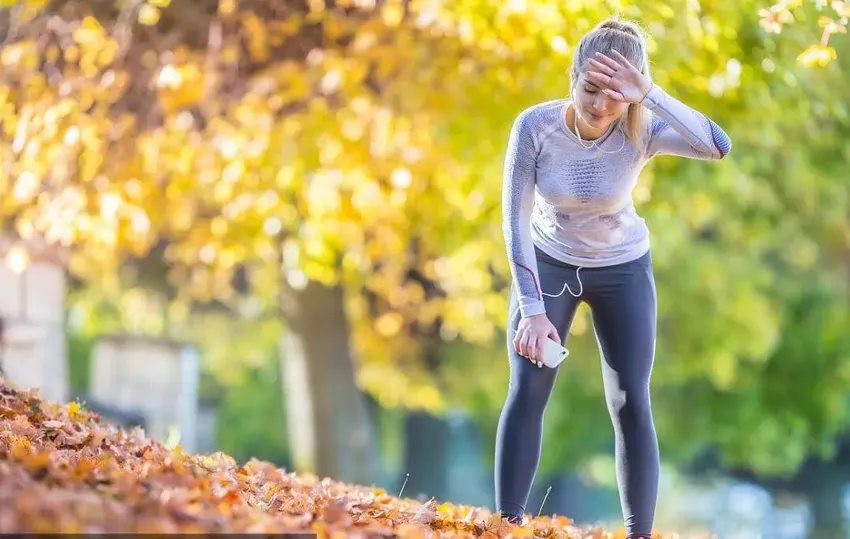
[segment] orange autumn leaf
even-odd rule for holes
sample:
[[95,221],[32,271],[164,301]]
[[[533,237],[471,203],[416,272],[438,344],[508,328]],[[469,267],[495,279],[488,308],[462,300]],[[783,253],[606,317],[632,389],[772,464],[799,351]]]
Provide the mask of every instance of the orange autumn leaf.
[[81,481],[89,477],[99,464],[94,458],[83,458],[78,461],[74,469],[75,479]]
[[11,444],[10,450],[9,452],[13,459],[20,461],[24,460],[31,455],[31,445],[29,440],[25,438],[16,438]]
[[31,472],[37,472],[42,470],[47,467],[50,461],[50,454],[46,452],[40,452],[28,456],[22,460],[27,470]]

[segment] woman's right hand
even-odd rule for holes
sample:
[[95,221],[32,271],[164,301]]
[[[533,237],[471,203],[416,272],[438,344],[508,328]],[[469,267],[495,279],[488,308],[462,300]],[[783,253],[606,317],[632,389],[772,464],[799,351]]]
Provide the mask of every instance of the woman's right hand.
[[542,367],[542,354],[544,342],[543,339],[550,338],[559,343],[561,342],[557,330],[544,312],[540,314],[522,318],[519,323],[516,334],[513,340],[513,346],[517,353],[527,358],[533,363],[537,364],[538,367]]

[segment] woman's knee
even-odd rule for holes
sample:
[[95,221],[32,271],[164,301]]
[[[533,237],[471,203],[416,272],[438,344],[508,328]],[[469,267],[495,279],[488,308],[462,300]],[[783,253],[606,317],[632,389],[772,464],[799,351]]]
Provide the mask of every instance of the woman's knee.
[[648,386],[644,384],[636,384],[623,386],[616,389],[606,392],[606,398],[609,411],[614,419],[618,418],[623,419],[627,418],[637,420],[650,417],[651,413],[651,406]]

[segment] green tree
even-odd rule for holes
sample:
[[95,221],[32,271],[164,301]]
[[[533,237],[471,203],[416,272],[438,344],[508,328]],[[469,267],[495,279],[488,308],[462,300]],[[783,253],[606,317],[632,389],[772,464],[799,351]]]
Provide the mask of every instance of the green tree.
[[[788,342],[800,334],[787,331],[801,293],[825,288],[830,320],[847,319],[847,192],[843,174],[848,124],[845,69],[836,61],[815,70],[798,59],[800,48],[818,37],[813,29],[802,24],[775,36],[759,25],[756,3],[714,5],[710,8],[675,2],[647,7],[632,2],[623,11],[640,19],[653,35],[652,52],[656,81],[681,99],[708,114],[728,130],[735,146],[734,154],[717,164],[662,157],[646,169],[635,196],[653,231],[654,257],[659,294],[659,345],[653,383],[654,412],[665,459],[688,464],[708,447],[716,449],[725,466],[749,469],[761,478],[794,473],[808,456],[830,455],[845,429],[846,348],[837,343],[821,356],[786,353]],[[563,368],[547,416],[541,478],[610,450],[611,431],[603,399],[596,347],[587,310],[578,315],[571,339],[571,358]],[[521,92],[502,94],[512,115],[526,105],[566,93],[565,63],[553,64],[546,27],[566,28],[555,10],[540,6],[522,14],[522,22],[515,31],[527,37]],[[496,346],[450,366],[459,378],[455,389],[467,405],[478,407],[491,435],[495,429],[493,410],[501,406],[506,388],[505,344],[499,339]],[[790,395],[788,370],[808,370],[812,385],[803,384]],[[577,8],[570,19],[578,34],[595,17]],[[815,345],[814,335],[834,341],[834,329],[812,334],[812,326],[804,326],[810,335],[798,341]],[[785,395],[785,405],[778,408],[770,395]],[[568,44],[577,38],[561,33]],[[499,190],[496,179],[488,193]],[[467,372],[482,373],[471,380]],[[493,370],[492,361],[504,366]],[[506,134],[506,123],[497,132]]]

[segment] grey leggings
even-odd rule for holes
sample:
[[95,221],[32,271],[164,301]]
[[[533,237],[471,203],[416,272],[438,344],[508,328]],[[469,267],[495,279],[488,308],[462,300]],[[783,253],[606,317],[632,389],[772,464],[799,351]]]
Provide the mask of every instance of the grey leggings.
[[[585,301],[591,309],[597,342],[603,359],[602,366],[605,395],[614,430],[616,471],[622,509],[628,536],[633,537],[651,533],[657,497],[659,469],[659,450],[650,406],[649,383],[654,358],[656,327],[656,292],[650,252],[631,262],[601,268],[581,268],[577,278],[577,267],[552,258],[535,247],[546,312],[565,344],[579,301]],[[510,517],[524,513],[541,452],[543,417],[559,368],[538,367],[514,350],[513,341],[520,318],[515,288],[511,289],[507,338],[511,381],[497,428],[495,462],[495,489],[497,510]]]

